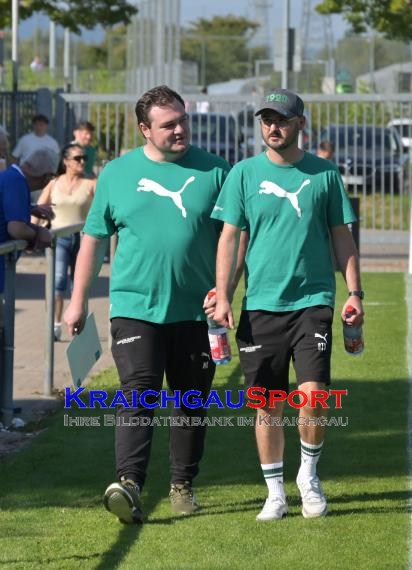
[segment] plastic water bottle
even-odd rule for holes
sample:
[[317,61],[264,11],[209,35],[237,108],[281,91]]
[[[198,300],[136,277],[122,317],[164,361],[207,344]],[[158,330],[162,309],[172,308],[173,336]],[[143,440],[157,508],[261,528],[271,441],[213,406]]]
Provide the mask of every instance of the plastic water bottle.
[[[355,356],[360,355],[364,350],[364,343],[362,327],[360,326],[350,326],[343,322],[343,336],[345,349],[348,354]],[[356,314],[356,309],[350,305],[346,307],[346,318],[350,318],[352,315]]]
[[[211,319],[207,319],[208,329],[208,334],[212,358],[213,362],[217,365],[226,364],[230,362],[232,358],[229,338],[227,328],[223,327],[217,322]],[[207,297],[209,299],[216,295],[215,291],[209,291]]]

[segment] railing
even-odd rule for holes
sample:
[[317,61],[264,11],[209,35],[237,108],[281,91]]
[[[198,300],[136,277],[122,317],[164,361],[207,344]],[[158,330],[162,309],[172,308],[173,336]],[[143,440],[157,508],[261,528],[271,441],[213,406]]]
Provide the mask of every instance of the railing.
[[37,106],[37,92],[33,91],[19,92],[15,93],[11,92],[0,92],[0,125],[7,128],[9,132],[11,145],[14,146],[18,138],[30,131],[32,118],[36,112]]
[[[355,94],[337,95],[305,94],[306,126],[301,135],[301,146],[310,152],[315,152],[320,140],[329,139],[335,146],[335,161],[342,175],[350,195],[360,199],[361,228],[375,230],[408,230],[412,185],[412,124],[406,135],[399,136],[394,120],[407,120],[412,118],[412,94],[395,94],[388,96]],[[259,123],[254,113],[261,100],[259,96],[237,95],[223,96],[183,94],[189,116],[193,144],[220,155],[233,163],[261,152],[264,147],[261,136]],[[63,93],[65,112],[61,114],[61,119],[66,121],[66,130],[69,134],[77,120],[87,119],[94,123],[101,156],[109,160],[143,142],[137,130],[134,108],[139,95],[101,95],[69,94]],[[198,113],[198,102],[208,102],[208,113]]]
[[[15,283],[16,265],[19,252],[27,248],[28,242],[20,240],[0,244],[0,255],[5,255],[5,285],[3,319],[1,319],[2,308],[0,304],[0,325],[3,320],[3,336],[0,328],[0,370],[1,374],[0,391],[0,420],[5,426],[10,425],[13,414],[13,388],[14,354],[15,301]],[[45,396],[51,396],[53,391],[54,373],[54,331],[55,279],[55,245],[58,237],[64,237],[81,231],[85,222],[78,223],[51,231],[52,237],[51,247],[46,249],[46,255],[47,263],[45,292],[46,312],[44,360],[44,371],[43,392]]]

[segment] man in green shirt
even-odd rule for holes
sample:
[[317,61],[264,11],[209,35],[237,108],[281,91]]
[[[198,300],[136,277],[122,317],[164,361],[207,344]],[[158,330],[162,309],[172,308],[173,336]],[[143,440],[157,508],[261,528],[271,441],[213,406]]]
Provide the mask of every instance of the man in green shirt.
[[[190,390],[198,390],[203,398],[207,398],[213,378],[215,366],[211,360],[205,317],[202,306],[207,292],[215,286],[215,260],[218,238],[222,224],[209,217],[230,167],[225,160],[191,145],[188,119],[182,98],[168,87],[160,86],[150,90],[139,99],[136,106],[138,125],[147,143],[110,162],[99,176],[95,197],[84,228],[84,235],[77,262],[71,303],[64,316],[71,334],[81,331],[85,317],[85,305],[92,277],[100,266],[106,238],[118,232],[118,243],[113,264],[110,291],[110,312],[113,356],[118,370],[123,394],[131,407],[121,406],[118,411],[118,424],[116,428],[116,458],[119,481],[107,487],[104,500],[106,508],[125,523],[142,522],[143,516],[140,504],[140,493],[145,480],[152,438],[154,410],[145,408],[138,399],[145,390],[161,391],[164,373],[172,391],[180,390],[182,395]],[[204,446],[205,426],[189,422],[206,416],[205,408],[192,409],[182,403],[181,409],[172,408],[170,436],[171,482],[170,496],[173,512],[194,513],[198,508],[192,492],[192,480],[197,473]],[[148,396],[145,404],[156,404],[156,398]]]
[[246,290],[237,336],[241,365],[245,375],[247,388],[261,388],[267,399],[265,405],[258,410],[256,429],[257,445],[262,469],[269,491],[268,498],[257,520],[264,521],[282,518],[288,510],[283,484],[284,434],[282,424],[284,401],[280,400],[270,403],[269,390],[288,392],[289,363],[292,358],[304,405],[298,413],[305,421],[299,428],[301,443],[301,464],[296,481],[302,498],[302,513],[307,519],[327,514],[327,504],[315,469],[323,444],[325,428],[319,418],[326,412],[320,405],[311,407],[311,392],[324,389],[330,384],[330,370],[332,322],[335,297],[335,279],[330,242],[349,290],[349,296],[342,310],[343,319],[349,304],[356,308],[356,314],[347,319],[349,325],[360,325],[363,319],[362,298],[358,256],[348,224],[356,220],[334,163],[305,152],[298,147],[298,137],[305,124],[303,100],[289,90],[275,89],[263,101],[256,115],[260,117],[262,136],[268,148],[264,153],[238,163],[229,174],[211,217],[225,222],[219,242],[216,268],[217,302],[213,319],[233,328],[234,323],[230,302],[230,273],[236,237],[244,227],[250,236],[245,266],[246,276]]

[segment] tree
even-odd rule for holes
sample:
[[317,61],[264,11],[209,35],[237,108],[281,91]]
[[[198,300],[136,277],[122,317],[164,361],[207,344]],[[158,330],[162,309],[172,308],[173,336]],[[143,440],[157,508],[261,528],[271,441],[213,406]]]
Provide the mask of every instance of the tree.
[[345,19],[350,23],[354,32],[359,33],[365,32],[369,27],[384,35],[388,39],[400,40],[408,42],[412,40],[412,12],[410,0],[324,0],[316,6],[316,10],[322,14],[342,14]]
[[[116,2],[109,0],[20,0],[19,5],[19,15],[21,19],[25,19],[31,16],[35,12],[41,12],[46,14],[51,20],[75,33],[80,33],[80,27],[91,29],[99,24],[106,27],[110,27],[118,23],[128,24],[132,16],[137,12],[137,8],[132,5],[126,0],[116,0]],[[0,0],[0,29],[11,25],[11,0]]]
[[201,18],[193,22],[182,38],[182,46],[181,51],[183,60],[196,62],[201,70],[200,81],[206,85],[215,82],[225,81],[234,78],[242,78],[252,75],[253,66],[256,59],[263,59],[267,56],[265,47],[249,48],[249,42],[260,25],[243,17],[237,17],[233,15],[226,16],[216,16],[209,20]]

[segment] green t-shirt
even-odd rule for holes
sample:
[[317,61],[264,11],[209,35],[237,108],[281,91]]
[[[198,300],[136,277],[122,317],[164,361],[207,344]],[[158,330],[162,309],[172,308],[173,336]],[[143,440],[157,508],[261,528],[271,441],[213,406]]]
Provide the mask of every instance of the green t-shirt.
[[83,147],[84,150],[87,158],[85,168],[85,173],[89,175],[93,175],[94,174],[94,170],[93,169],[96,157],[97,150],[96,147],[89,145]]
[[202,307],[205,295],[215,284],[215,260],[217,243],[222,224],[209,217],[230,167],[223,159],[192,146],[180,160],[173,163],[159,163],[148,159],[140,147],[110,162],[104,169],[99,177],[95,196],[84,229],[85,233],[96,238],[105,238],[118,231],[118,244],[114,258],[110,288],[110,317],[134,318],[159,323],[166,323],[190,320],[206,320]]
[[343,186],[340,174],[332,163],[308,153],[296,164],[280,167],[269,160],[265,152],[255,157],[239,162],[232,170],[227,178],[211,217],[247,230],[249,234],[249,243],[246,259],[246,280],[247,286],[242,308],[251,310],[286,311],[317,305],[334,306],[336,285],[331,250],[329,231],[334,226],[351,223],[356,219]]

